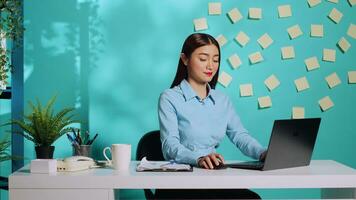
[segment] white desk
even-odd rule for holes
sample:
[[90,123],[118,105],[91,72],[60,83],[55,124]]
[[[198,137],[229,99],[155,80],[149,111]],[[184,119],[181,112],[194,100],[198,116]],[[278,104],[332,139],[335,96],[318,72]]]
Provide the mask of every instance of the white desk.
[[356,170],[331,160],[316,160],[311,162],[311,166],[279,170],[267,171],[244,170],[238,169],[210,170],[195,168],[193,172],[136,172],[135,167],[138,161],[132,161],[129,172],[119,172],[109,169],[93,169],[84,171],[68,173],[63,172],[54,174],[31,174],[27,166],[9,176],[9,196],[10,200],[39,200],[86,199],[90,200],[105,199],[111,200],[114,199],[114,194],[113,189],[131,189],[154,188],[249,188],[262,188],[266,189],[285,188],[321,188],[321,198],[341,198],[356,199]]

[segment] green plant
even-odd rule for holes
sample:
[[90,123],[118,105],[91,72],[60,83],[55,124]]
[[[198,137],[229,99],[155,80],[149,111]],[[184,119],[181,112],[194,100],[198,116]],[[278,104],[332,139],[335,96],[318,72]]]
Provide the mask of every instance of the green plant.
[[35,105],[31,102],[29,102],[29,105],[32,110],[30,114],[24,116],[24,121],[18,120],[12,120],[9,124],[15,124],[19,126],[25,132],[16,132],[32,142],[37,146],[51,146],[58,138],[67,133],[71,131],[71,127],[67,127],[71,124],[80,122],[76,120],[71,119],[76,115],[70,113],[76,109],[72,108],[64,108],[55,114],[52,107],[57,97],[52,97],[44,108],[37,98],[37,105]]
[[9,138],[7,137],[9,136],[5,137],[1,140],[0,141],[0,162],[6,161],[7,160],[11,160],[13,157],[9,154],[8,149],[10,147],[10,143],[11,145]]
[[22,12],[22,3],[18,0],[0,0],[0,59],[0,81],[3,81],[6,86],[8,77],[7,72],[11,71],[13,67],[10,60],[10,56],[12,52],[13,48],[7,49],[6,46],[6,40],[8,39],[12,41],[16,46],[20,46],[20,42],[22,41],[23,32],[24,32]]

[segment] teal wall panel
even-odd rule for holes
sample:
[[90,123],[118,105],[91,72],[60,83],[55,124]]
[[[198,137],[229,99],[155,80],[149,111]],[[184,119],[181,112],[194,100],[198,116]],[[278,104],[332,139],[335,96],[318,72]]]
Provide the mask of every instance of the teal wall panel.
[[[209,28],[203,31],[216,37],[222,33],[229,41],[222,49],[221,70],[228,73],[234,78],[227,89],[219,84],[217,88],[230,96],[245,126],[263,145],[267,146],[274,119],[291,118],[292,106],[305,106],[306,117],[321,117],[322,121],[313,159],[329,159],[336,160],[356,168],[355,148],[356,144],[356,119],[355,115],[356,85],[347,83],[347,71],[356,71],[356,44],[354,39],[346,34],[351,23],[356,24],[356,16],[355,7],[351,7],[347,1],[343,0],[336,4],[325,1],[313,8],[309,8],[306,0],[294,1],[290,0],[250,1],[237,0],[229,1],[222,1],[222,14],[217,16],[208,16],[208,1],[170,0],[166,1],[152,0],[148,1],[106,0],[79,1],[74,0],[52,1],[31,0],[25,2],[25,102],[38,98],[45,103],[52,95],[58,95],[56,110],[65,106],[72,106],[77,108],[79,118],[85,122],[81,127],[100,134],[94,145],[94,153],[97,158],[102,159],[102,149],[113,143],[132,143],[132,159],[134,159],[136,144],[145,132],[158,129],[157,104],[159,94],[170,85],[176,70],[180,49],[185,38],[194,31],[193,19],[207,17]],[[264,198],[319,198],[319,190],[258,190]],[[218,150],[227,159],[247,159],[225,138]],[[55,143],[56,148],[55,157],[63,157],[71,155],[70,143],[63,137]],[[275,74],[282,84],[270,93],[263,82],[270,74]],[[298,94],[293,80],[306,75],[311,88]],[[254,87],[254,97],[239,97],[239,84],[252,83]],[[296,57],[290,60],[281,60],[280,47],[294,45]],[[324,78],[333,72],[337,73],[343,83],[330,90]],[[235,6],[242,12],[243,19],[234,25],[225,14]],[[324,24],[324,38],[313,38],[309,36],[311,24]],[[286,28],[299,23],[304,35],[290,41]],[[336,49],[336,62],[332,63],[321,61],[323,48]],[[271,95],[273,105],[270,109],[258,109],[257,97]],[[263,33],[268,33],[274,41],[271,46],[263,50],[256,41]],[[336,106],[324,112],[319,108],[318,100],[329,95]],[[308,72],[303,60],[316,55],[321,68]],[[233,40],[239,31],[244,31],[252,40],[243,48]],[[289,3],[292,8],[292,17],[279,19],[277,7]],[[333,7],[345,14],[339,24],[333,23],[327,16]],[[262,8],[262,20],[247,19],[248,11],[252,6]],[[265,58],[263,62],[253,65],[249,64],[248,55],[259,50]],[[234,52],[239,55],[243,64],[237,69],[232,69],[227,60]],[[125,190],[120,194],[127,199],[143,198],[143,192],[139,190]],[[335,44],[341,37],[345,37],[352,46],[346,53],[342,53]],[[25,148],[26,164],[34,157],[33,144],[26,141]],[[0,113],[1,120],[8,118],[9,113]]]

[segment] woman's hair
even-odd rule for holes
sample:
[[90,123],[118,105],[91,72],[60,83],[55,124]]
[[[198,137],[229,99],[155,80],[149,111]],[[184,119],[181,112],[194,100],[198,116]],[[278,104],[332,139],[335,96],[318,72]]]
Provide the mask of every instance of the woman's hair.
[[[184,53],[185,56],[190,59],[191,56],[195,49],[207,45],[214,45],[218,48],[219,54],[219,66],[217,72],[209,83],[210,87],[214,90],[217,83],[220,65],[220,48],[218,43],[215,38],[208,34],[202,33],[194,33],[187,37],[187,38],[184,43],[182,48],[181,53]],[[172,83],[170,88],[172,88],[175,86],[179,85],[182,80],[188,78],[188,73],[187,66],[185,66],[181,58],[179,60],[177,71],[174,79]]]

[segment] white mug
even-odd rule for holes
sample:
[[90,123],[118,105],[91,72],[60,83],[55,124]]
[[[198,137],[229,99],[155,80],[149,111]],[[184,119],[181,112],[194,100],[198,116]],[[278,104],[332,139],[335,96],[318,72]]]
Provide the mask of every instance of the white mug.
[[[103,154],[106,159],[112,167],[116,170],[122,170],[122,171],[130,169],[129,168],[129,167],[131,159],[131,145],[129,144],[112,144],[111,147],[105,147],[103,151]],[[112,160],[109,159],[106,154],[106,150],[110,150],[111,154]]]

